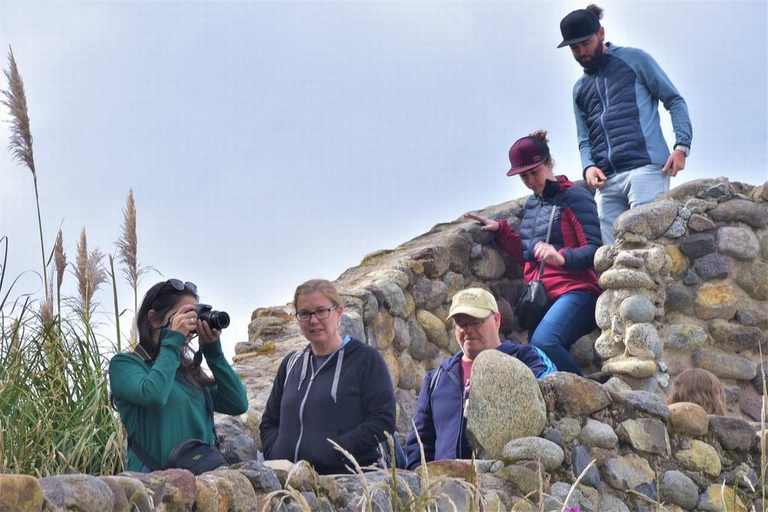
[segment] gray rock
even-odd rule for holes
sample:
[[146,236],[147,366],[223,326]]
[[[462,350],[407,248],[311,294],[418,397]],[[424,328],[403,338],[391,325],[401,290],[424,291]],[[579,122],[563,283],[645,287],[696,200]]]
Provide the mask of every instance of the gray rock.
[[[585,445],[576,445],[571,451],[571,464],[574,476],[578,477],[589,465],[592,459],[590,455],[589,450]],[[598,469],[594,465],[588,469],[581,481],[582,484],[598,489],[601,488],[602,483]]]
[[436,506],[436,510],[471,510],[473,501],[472,495],[468,488],[456,479],[450,479],[438,485],[437,495],[439,496]]
[[694,365],[707,370],[722,378],[730,378],[738,380],[750,380],[755,377],[757,371],[755,363],[747,359],[736,355],[718,351],[706,349],[700,349],[693,354],[692,359]]
[[712,338],[719,347],[733,350],[739,352],[748,349],[758,350],[758,346],[763,342],[764,338],[762,331],[758,327],[750,326],[745,326],[719,319],[715,319],[710,322],[709,328]]
[[619,310],[620,315],[625,321],[635,323],[646,323],[654,320],[656,313],[656,309],[652,302],[646,298],[639,295],[634,295],[622,301]]
[[768,381],[768,361],[766,361],[761,364],[759,364],[756,370],[756,376],[752,379],[752,383],[754,387],[761,395],[766,393],[766,390],[764,390],[762,382],[764,375]]
[[718,249],[720,253],[742,261],[749,261],[754,260],[758,256],[760,248],[758,239],[752,231],[746,228],[734,227],[722,227],[717,230],[718,244]]
[[618,443],[618,437],[611,426],[602,422],[588,418],[586,424],[581,430],[580,437],[581,442],[588,446],[612,450]]
[[443,282],[447,287],[447,297],[450,298],[454,295],[460,291],[464,289],[464,283],[465,281],[463,275],[450,271],[442,277]]
[[496,350],[485,350],[476,357],[473,365],[467,425],[467,431],[470,442],[477,451],[479,458],[500,459],[505,446],[511,439],[540,435],[546,423],[546,406],[536,379],[530,369],[517,359]]
[[404,319],[400,317],[394,317],[394,335],[393,346],[399,351],[407,351],[411,343],[411,337],[408,325]]
[[691,210],[685,207],[679,209],[678,213],[678,217],[684,221],[686,221],[690,218],[692,214]]
[[580,435],[581,427],[580,422],[576,418],[568,417],[567,416],[558,421],[557,428],[562,434],[563,439],[566,444],[569,444],[573,441]]
[[669,228],[663,235],[665,237],[674,239],[682,237],[686,233],[685,227],[682,221],[676,219]]
[[577,510],[581,512],[596,512],[593,503],[582,493],[580,489],[576,488],[571,492],[571,486],[564,482],[556,482],[551,486],[549,494],[544,500],[544,512],[560,512],[565,505],[567,510]]
[[752,445],[757,441],[756,429],[743,419],[731,417],[709,415],[709,431],[714,432],[723,447],[728,450],[748,451]]
[[641,256],[634,254],[630,251],[620,251],[617,256],[614,263],[615,266],[621,266],[629,268],[636,268],[638,269],[644,267],[645,261]]
[[623,268],[612,268],[603,273],[599,279],[600,286],[604,289],[612,289],[627,288],[631,289],[638,288],[655,289],[655,284],[649,275],[643,271]]
[[638,419],[628,419],[618,425],[616,430],[620,439],[630,444],[636,451],[669,457],[671,453],[671,449],[667,431],[663,423],[655,419],[643,418]]
[[[461,275],[465,275],[469,273],[469,259],[471,248],[473,244],[472,237],[463,231],[452,235],[448,235],[443,239],[443,243],[450,253],[450,270]],[[450,284],[444,281],[446,285],[450,288]]]
[[426,372],[422,366],[415,363],[408,352],[403,352],[397,357],[397,362],[399,370],[399,377],[397,385],[399,387],[406,390],[413,390],[415,393],[419,391],[423,382]]
[[562,449],[554,443],[545,439],[538,437],[524,437],[513,439],[504,446],[501,457],[506,462],[512,464],[519,461],[531,460],[540,462],[546,471],[553,471],[561,465],[564,459],[564,454]]
[[376,298],[380,306],[387,308],[392,315],[399,316],[404,316],[406,299],[402,289],[397,284],[390,280],[382,279],[374,282],[369,288]]
[[751,201],[739,199],[733,199],[733,200],[722,202],[709,212],[709,215],[715,220],[719,222],[726,222],[730,223],[737,222],[743,222],[755,228],[764,228],[768,222],[768,213],[759,205]]
[[83,474],[73,474],[69,475],[62,475],[40,478],[39,483],[45,499],[47,509],[57,510],[110,511],[114,508],[115,497],[106,482],[96,477]]
[[756,261],[749,265],[745,265],[738,269],[734,276],[736,281],[742,289],[748,293],[750,297],[758,301],[763,301],[768,300],[768,264],[761,261]]
[[449,342],[449,337],[443,322],[436,316],[430,312],[422,309],[416,310],[416,318],[418,322],[424,330],[428,341],[440,348],[447,349]]
[[695,261],[694,266],[695,270],[700,277],[705,280],[720,279],[726,278],[730,275],[731,267],[731,260],[726,256],[716,253],[711,253]]
[[657,497],[657,488],[655,478],[655,474],[646,459],[631,457],[613,457],[606,461],[602,469],[604,479],[612,488],[622,491],[626,491],[633,490],[650,498],[655,500]]
[[747,300],[742,300],[739,305],[735,318],[740,324],[750,326],[759,326],[764,324],[768,324],[768,304],[754,303],[749,304]]
[[713,221],[706,217],[702,215],[698,214],[692,214],[687,223],[689,229],[693,232],[700,232],[709,231],[715,229],[717,226]]
[[363,319],[359,313],[355,311],[349,311],[345,310],[342,316],[339,328],[339,332],[342,337],[348,335],[353,338],[366,343],[365,329],[364,326]]
[[615,292],[612,290],[605,290],[598,298],[596,302],[595,315],[596,322],[599,328],[604,329],[610,328],[613,315],[614,300]]
[[674,470],[670,470],[665,472],[660,485],[660,497],[663,502],[675,504],[686,510],[690,510],[694,508],[698,501],[698,489],[694,482],[682,472]]
[[665,349],[683,350],[692,352],[703,346],[709,337],[708,333],[702,328],[693,324],[671,324],[666,326],[663,335]]
[[[684,287],[674,283],[673,283],[668,286],[664,307],[666,313],[679,312],[685,314],[690,313],[693,305],[693,299],[688,290]],[[698,282],[698,277],[696,277],[696,282]]]
[[669,418],[670,413],[665,401],[661,396],[645,391],[630,391],[621,395],[637,410],[656,416],[665,420]]
[[609,390],[615,393],[623,393],[632,390],[631,386],[619,377],[614,376],[609,379],[603,386],[604,389]]
[[572,415],[588,415],[603,409],[610,405],[612,401],[609,394],[596,382],[569,372],[557,372],[547,375],[540,381],[547,395],[554,395],[555,408],[564,413]]
[[431,280],[423,277],[418,279],[411,289],[414,299],[416,307],[422,309],[432,310],[443,304],[447,297],[447,288],[446,284],[439,280]]
[[505,268],[504,260],[499,252],[493,249],[487,247],[483,247],[482,253],[481,257],[472,261],[471,266],[472,273],[479,278],[485,280],[491,280],[500,278],[504,274]]
[[710,234],[694,234],[684,239],[680,244],[680,251],[690,258],[695,259],[715,251],[715,242],[714,237]]
[[685,204],[685,208],[689,210],[694,214],[707,212],[706,211],[708,207],[706,200],[695,198],[690,198]]
[[408,435],[412,428],[412,420],[415,415],[417,407],[417,400],[416,391],[397,389],[395,392],[396,403],[400,406],[400,414],[397,415],[397,421],[396,428],[397,432],[403,435]]
[[374,282],[381,279],[392,281],[396,284],[404,291],[410,284],[410,279],[408,274],[404,270],[391,268],[385,268],[376,270],[367,274]]
[[730,188],[727,182],[721,182],[713,185],[707,188],[701,192],[701,197],[708,198],[717,199],[730,196]]
[[603,272],[612,266],[619,250],[613,245],[603,245],[598,248],[595,254],[594,261],[595,267],[598,272]]
[[555,429],[548,429],[544,435],[544,439],[552,442],[558,445],[561,449],[565,449],[565,444],[562,433],[558,429],[554,428]]
[[624,342],[630,354],[634,356],[646,359],[651,359],[660,358],[662,349],[656,328],[651,323],[638,323],[629,326],[626,331]]
[[366,330],[366,342],[378,350],[384,350],[388,348],[392,345],[394,338],[394,318],[384,310],[381,310],[375,319],[371,322]]
[[[113,511],[149,512],[156,510],[151,495],[140,480],[125,476],[101,476],[100,479],[108,485],[113,494],[115,500]],[[15,510],[36,511],[41,509],[28,506],[13,506],[4,502],[0,496],[0,510]],[[22,500],[27,496],[21,495]]]
[[704,442],[695,439],[691,440],[688,448],[678,450],[675,454],[675,458],[679,461],[682,468],[696,472],[703,472],[712,477],[718,477],[722,469],[722,463],[714,447]]
[[483,247],[484,246],[479,243],[478,243],[474,245],[473,246],[470,252],[470,260],[476,260],[482,258],[483,254]]
[[451,253],[447,248],[441,245],[436,245],[422,250],[412,258],[421,263],[424,268],[424,276],[431,278],[437,278],[442,276],[449,269],[451,261]]
[[755,470],[745,463],[741,463],[729,472],[723,472],[722,476],[727,484],[740,487],[744,489],[749,489],[751,484],[752,488],[757,488],[759,483],[759,478]]
[[282,489],[281,483],[273,470],[265,466],[262,462],[251,460],[243,463],[235,465],[231,468],[243,474],[248,479],[256,494],[265,494]]
[[693,286],[699,283],[700,279],[696,273],[689,269],[687,270],[683,279],[683,283],[688,286]]
[[418,322],[414,320],[408,320],[407,322],[410,338],[410,344],[408,348],[409,351],[414,360],[421,361],[435,356],[438,348],[429,343],[424,330]]
[[615,223],[613,231],[616,238],[628,232],[645,237],[649,239],[655,239],[659,237],[667,231],[677,216],[678,208],[675,202],[670,200],[659,201],[634,208],[621,214]]
[[597,510],[607,512],[630,512],[629,508],[625,505],[623,501],[617,497],[611,494],[606,492],[602,492],[600,498],[598,505]]

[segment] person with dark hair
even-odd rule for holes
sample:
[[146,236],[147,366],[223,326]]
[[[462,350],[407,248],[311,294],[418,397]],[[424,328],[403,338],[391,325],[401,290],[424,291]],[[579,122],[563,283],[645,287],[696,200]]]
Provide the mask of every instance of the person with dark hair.
[[376,464],[383,457],[378,445],[385,442],[387,433],[395,435],[396,405],[392,382],[385,362],[376,349],[348,336],[342,337],[339,330],[344,309],[341,298],[332,283],[321,279],[313,279],[296,288],[293,303],[301,332],[310,343],[303,350],[292,352],[281,362],[260,423],[260,432],[264,456],[266,460],[285,459],[295,462],[305,459],[320,474],[347,473],[352,463],[329,442],[333,441],[351,454],[361,467]]
[[[605,40],[605,30],[600,22],[603,10],[592,3],[587,8],[573,11],[562,19],[560,26],[563,39],[558,48],[568,46],[577,62],[585,69],[573,88],[573,101],[584,179],[597,190],[596,197],[604,244],[614,244],[613,225],[620,214],[629,209],[652,202],[669,189],[671,178],[684,168],[690,151],[693,134],[687,104],[664,71],[650,55],[640,49],[617,46]],[[658,109],[659,100],[669,112],[676,139],[671,154],[663,136]]]
[[466,417],[473,363],[475,359],[482,351],[494,349],[517,359],[529,368],[536,378],[541,378],[557,370],[551,360],[537,348],[508,340],[502,341],[499,334],[501,317],[495,297],[486,290],[479,288],[468,288],[453,295],[448,317],[452,319],[456,338],[462,350],[440,363],[436,369],[429,372],[424,379],[418,399],[413,428],[406,442],[408,469],[413,470],[422,464],[422,449],[425,462],[446,459],[469,459],[472,454],[466,430]]
[[[494,233],[501,248],[523,268],[523,276],[526,283],[539,278],[543,282],[549,303],[543,318],[528,329],[529,342],[543,351],[554,363],[558,370],[571,372],[582,375],[582,371],[568,350],[580,337],[596,330],[595,313],[596,301],[601,292],[593,262],[596,250],[602,244],[597,210],[591,194],[583,188],[576,186],[564,176],[554,176],[554,162],[550,154],[546,131],[538,131],[516,141],[509,150],[511,167],[506,176],[519,175],[523,183],[534,193],[526,201],[519,234],[505,220],[497,221],[468,212],[465,217],[476,220],[483,225],[482,229]],[[551,232],[548,243],[546,238],[551,225]],[[544,261],[543,275],[539,269]]]
[[687,402],[698,404],[709,414],[722,416],[726,414],[726,402],[724,389],[716,376],[709,371],[699,368],[690,368],[683,371],[675,377],[667,402],[668,406],[674,403]]
[[[243,414],[248,408],[248,400],[244,386],[223,355],[220,339],[220,332],[198,318],[195,307],[198,301],[197,288],[193,283],[170,279],[153,285],[144,297],[136,317],[139,339],[138,344],[132,352],[117,353],[111,360],[109,366],[110,386],[114,401],[129,439],[129,446],[126,469],[130,471],[150,472],[150,465],[136,451],[149,455],[160,467],[165,465],[173,448],[185,440],[198,439],[212,445],[218,441],[214,437],[214,422],[209,399],[215,412],[233,415]],[[191,357],[189,344],[196,333],[201,350]],[[203,356],[213,376],[209,376],[201,367]]]

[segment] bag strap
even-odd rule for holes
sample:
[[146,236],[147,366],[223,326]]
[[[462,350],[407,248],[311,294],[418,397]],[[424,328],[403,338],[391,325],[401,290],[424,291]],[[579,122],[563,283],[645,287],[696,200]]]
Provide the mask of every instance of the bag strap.
[[[553,222],[555,214],[557,209],[557,205],[552,204],[552,210],[550,216],[546,238],[545,243],[549,243]],[[537,280],[540,280],[545,268],[546,259],[543,259],[541,262],[538,275]]]

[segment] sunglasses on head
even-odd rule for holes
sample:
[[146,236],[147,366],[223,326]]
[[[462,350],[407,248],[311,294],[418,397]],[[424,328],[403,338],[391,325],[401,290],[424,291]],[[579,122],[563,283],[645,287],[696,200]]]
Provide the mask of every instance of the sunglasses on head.
[[197,288],[195,284],[191,282],[184,282],[178,279],[168,279],[158,290],[150,302],[149,310],[153,309],[154,303],[159,295],[170,285],[174,289],[180,292],[186,290],[192,293],[197,297]]

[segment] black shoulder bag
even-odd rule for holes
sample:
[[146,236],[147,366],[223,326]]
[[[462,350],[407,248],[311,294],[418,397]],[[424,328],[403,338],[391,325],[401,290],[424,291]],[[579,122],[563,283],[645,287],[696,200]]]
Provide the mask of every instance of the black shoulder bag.
[[[521,331],[529,330],[540,322],[548,309],[549,303],[544,285],[541,280],[545,267],[546,260],[542,260],[539,268],[539,272],[537,278],[526,285],[525,290],[518,300],[515,307],[515,317],[518,325]],[[546,239],[545,243],[549,243],[554,217],[556,212],[557,206],[553,204],[548,227]]]
[[[210,444],[198,439],[187,439],[174,446],[165,465],[161,465],[129,436],[128,441],[128,446],[150,470],[155,471],[174,468],[185,469],[197,475],[225,466],[229,467],[230,463],[220,451],[220,446],[214,423],[213,430],[214,444]],[[203,385],[202,390],[206,400],[206,407],[209,414],[213,419],[214,410],[211,396],[207,388]],[[151,359],[140,344],[133,353],[146,362]]]

